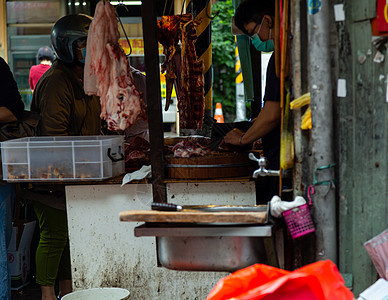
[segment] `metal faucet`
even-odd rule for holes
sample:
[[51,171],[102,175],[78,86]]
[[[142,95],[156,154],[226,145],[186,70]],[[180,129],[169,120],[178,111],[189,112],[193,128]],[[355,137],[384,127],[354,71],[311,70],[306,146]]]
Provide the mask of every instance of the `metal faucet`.
[[264,157],[257,158],[253,153],[249,153],[249,159],[253,160],[258,162],[259,168],[260,169],[255,170],[252,176],[254,178],[258,178],[258,176],[279,176],[280,174],[280,170],[268,170],[265,168],[267,164],[267,159]]

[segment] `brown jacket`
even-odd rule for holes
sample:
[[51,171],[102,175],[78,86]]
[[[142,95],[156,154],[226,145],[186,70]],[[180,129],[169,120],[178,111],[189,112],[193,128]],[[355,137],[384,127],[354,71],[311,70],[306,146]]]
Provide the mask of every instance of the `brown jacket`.
[[57,60],[52,66],[42,77],[35,88],[31,105],[31,110],[39,113],[42,118],[38,127],[38,135],[50,136],[61,135],[75,136],[84,135],[99,135],[101,127],[99,98],[95,96],[87,96],[84,92],[82,82],[67,65]]
[[[38,126],[38,135],[43,136],[70,136],[99,135],[101,128],[100,110],[101,110],[99,98],[95,96],[88,96],[84,93],[82,81],[78,78],[69,66],[60,61],[56,61],[52,66],[41,78],[38,82],[35,88],[31,105],[31,110],[39,113],[42,117]],[[24,190],[24,195],[27,200],[38,201],[46,205],[59,209],[65,209],[65,200],[64,185],[60,184],[33,184]]]

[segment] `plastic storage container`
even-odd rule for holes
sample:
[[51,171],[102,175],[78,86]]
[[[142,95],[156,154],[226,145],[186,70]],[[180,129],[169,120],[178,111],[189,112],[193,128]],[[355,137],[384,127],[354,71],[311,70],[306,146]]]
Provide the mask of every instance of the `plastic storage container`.
[[47,136],[43,137],[30,137],[17,139],[6,141],[1,143],[3,177],[7,182],[28,181],[65,181],[98,180],[117,176],[125,172],[124,157],[124,136]]

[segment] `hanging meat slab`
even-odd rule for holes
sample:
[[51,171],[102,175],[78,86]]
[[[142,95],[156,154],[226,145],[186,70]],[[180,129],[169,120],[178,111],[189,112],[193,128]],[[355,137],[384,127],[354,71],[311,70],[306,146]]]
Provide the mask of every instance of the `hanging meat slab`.
[[[146,106],[142,99],[141,93],[136,89],[130,69],[128,59],[118,43],[120,36],[116,16],[115,8],[107,2],[101,0],[96,7],[95,14],[88,33],[84,85],[86,94],[95,94],[100,96],[101,110],[101,118],[106,120],[109,130],[124,130],[136,122],[136,120],[146,118],[145,108]],[[97,82],[93,84],[94,75]]]
[[179,122],[180,128],[185,129],[201,129],[202,127],[204,112],[204,104],[205,100],[204,95],[203,62],[198,60],[195,49],[194,43],[197,38],[196,27],[199,23],[194,21],[191,14],[182,14],[184,15],[163,16],[158,22],[158,40],[163,45],[165,57],[165,61],[162,67],[162,72],[166,72],[166,111],[171,100],[172,85],[174,82],[178,100]]

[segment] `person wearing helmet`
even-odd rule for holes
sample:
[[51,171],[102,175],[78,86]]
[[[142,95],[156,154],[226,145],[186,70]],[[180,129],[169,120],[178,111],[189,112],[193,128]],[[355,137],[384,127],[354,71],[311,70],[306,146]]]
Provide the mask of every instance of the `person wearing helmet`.
[[29,84],[32,91],[34,90],[36,85],[38,81],[45,72],[51,67],[52,63],[54,60],[54,56],[53,52],[51,48],[47,46],[45,46],[38,49],[37,56],[39,63],[38,65],[35,65],[31,67],[29,75]]
[[[83,78],[85,51],[88,32],[91,19],[88,15],[67,15],[58,20],[52,28],[51,41],[57,57],[50,69],[45,72],[37,84],[34,91],[30,110],[40,113],[41,117],[37,130],[39,136],[66,136],[99,135],[101,126],[100,113],[101,109],[98,96],[86,96],[83,87]],[[34,185],[25,191],[26,198],[33,200],[34,208],[39,222],[40,232],[40,239],[36,254],[36,282],[41,285],[42,299],[56,299],[54,287],[57,279],[59,283],[60,297],[72,291],[69,247],[64,185]]]

